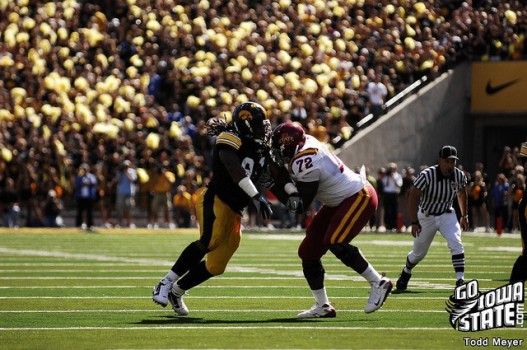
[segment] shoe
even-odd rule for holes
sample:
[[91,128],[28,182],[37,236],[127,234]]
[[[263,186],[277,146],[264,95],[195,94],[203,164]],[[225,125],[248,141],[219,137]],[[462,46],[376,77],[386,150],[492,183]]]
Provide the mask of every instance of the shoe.
[[164,278],[153,288],[153,301],[165,308],[168,304],[168,295],[171,291],[173,282],[170,282],[168,279]]
[[183,300],[183,294],[175,293],[174,288],[177,285],[173,285],[173,286],[172,290],[168,293],[168,299],[170,302],[174,311],[180,316],[186,316],[189,314],[189,310]]
[[367,314],[375,311],[382,307],[386,299],[390,293],[393,287],[393,284],[388,278],[384,277],[377,283],[374,283],[371,288],[370,296],[364,310]]
[[458,279],[456,282],[456,287],[459,287],[465,284],[464,280],[462,279]]
[[403,268],[403,270],[399,278],[396,283],[396,286],[397,290],[403,291],[407,289],[408,283],[411,277],[411,275],[410,273],[406,273]]
[[319,306],[316,302],[315,305],[310,309],[302,312],[297,315],[297,318],[332,318],[336,317],[336,311],[334,307],[330,304],[325,304],[321,306]]

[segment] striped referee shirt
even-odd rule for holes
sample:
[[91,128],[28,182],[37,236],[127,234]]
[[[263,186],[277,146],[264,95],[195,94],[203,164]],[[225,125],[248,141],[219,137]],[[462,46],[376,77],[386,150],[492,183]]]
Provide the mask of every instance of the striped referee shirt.
[[448,177],[443,176],[438,165],[434,165],[423,170],[414,181],[413,185],[422,192],[419,205],[420,209],[429,214],[434,215],[439,215],[447,211],[452,209],[452,205],[453,201],[456,197],[458,191],[466,187],[467,183],[467,178],[464,172],[455,167],[453,174]]

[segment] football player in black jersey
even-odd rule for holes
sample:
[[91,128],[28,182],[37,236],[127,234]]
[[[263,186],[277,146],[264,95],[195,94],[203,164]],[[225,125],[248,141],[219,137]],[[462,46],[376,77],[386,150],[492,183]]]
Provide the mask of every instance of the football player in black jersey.
[[[526,282],[527,278],[527,262],[526,247],[525,245],[527,241],[527,191],[524,190],[522,198],[519,204],[519,215],[518,217],[521,235],[522,245],[522,253],[516,260],[511,273],[510,279],[510,283],[514,283],[520,281]],[[519,155],[521,157],[527,157],[527,142],[523,142],[521,148]]]
[[209,134],[217,136],[213,153],[213,176],[207,187],[199,195],[196,205],[197,218],[200,230],[200,238],[186,247],[165,277],[153,289],[153,301],[164,307],[170,302],[177,315],[184,316],[188,315],[189,311],[182,298],[186,291],[202,283],[212,277],[222,274],[232,256],[240,244],[242,211],[251,201],[265,220],[271,217],[272,211],[269,203],[257,190],[255,184],[259,179],[265,167],[270,144],[271,126],[264,107],[251,101],[239,105],[234,109],[231,124],[220,118],[212,118],[206,123]]

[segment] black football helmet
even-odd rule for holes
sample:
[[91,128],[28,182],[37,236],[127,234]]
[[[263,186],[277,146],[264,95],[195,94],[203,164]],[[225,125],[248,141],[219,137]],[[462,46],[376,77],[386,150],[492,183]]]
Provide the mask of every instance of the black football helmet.
[[243,102],[234,109],[232,116],[232,120],[235,128],[241,137],[253,139],[258,145],[268,145],[270,141],[272,129],[271,128],[271,124],[268,118],[265,110],[260,104],[253,102]]
[[306,139],[305,132],[302,126],[296,123],[290,122],[286,122],[278,125],[272,132],[272,152],[274,159],[287,165],[293,157],[304,145]]

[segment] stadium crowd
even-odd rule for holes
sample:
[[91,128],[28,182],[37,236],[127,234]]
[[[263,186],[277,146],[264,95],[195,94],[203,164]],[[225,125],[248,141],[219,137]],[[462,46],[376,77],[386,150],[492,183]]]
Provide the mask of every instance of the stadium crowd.
[[[88,195],[83,211],[98,210],[101,221],[92,224],[111,226],[119,224],[115,219],[118,176],[126,159],[137,169],[137,210],[147,213],[149,228],[160,224],[151,206],[164,211],[163,220],[167,226],[192,225],[192,198],[210,177],[211,138],[205,132],[205,121],[212,116],[225,115],[227,119],[236,104],[253,99],[265,106],[274,125],[285,120],[299,121],[308,132],[333,147],[339,147],[357,131],[357,122],[370,113],[382,117],[382,104],[422,76],[433,78],[462,60],[510,60],[527,59],[527,10],[522,1],[475,0],[471,1],[381,1],[359,0],[262,1],[84,0],[44,1],[0,0],[0,181],[2,210],[19,217],[3,222],[10,226],[34,226],[59,224],[54,218],[65,208],[78,207],[79,198]],[[78,180],[87,167],[95,180],[89,191],[81,194]],[[179,210],[176,223],[170,211],[173,206]],[[89,225],[89,214],[76,225]]]

